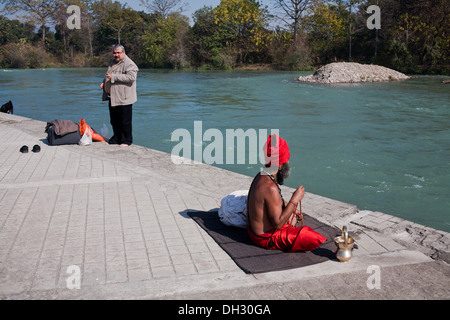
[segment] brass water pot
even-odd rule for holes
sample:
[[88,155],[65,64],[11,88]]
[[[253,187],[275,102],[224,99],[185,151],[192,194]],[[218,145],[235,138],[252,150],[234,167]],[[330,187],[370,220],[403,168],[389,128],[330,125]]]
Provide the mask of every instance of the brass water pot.
[[352,255],[352,250],[355,243],[354,239],[348,236],[347,226],[342,227],[342,236],[335,237],[334,240],[337,247],[336,256],[339,261],[343,262],[347,262],[351,259]]

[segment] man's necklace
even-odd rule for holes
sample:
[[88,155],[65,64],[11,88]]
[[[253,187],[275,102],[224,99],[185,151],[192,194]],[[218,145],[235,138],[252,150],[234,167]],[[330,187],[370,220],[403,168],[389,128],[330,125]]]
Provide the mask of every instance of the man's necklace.
[[281,189],[279,184],[275,179],[270,173],[263,169],[264,170],[262,170],[264,174],[269,176],[269,177],[272,181],[276,185],[278,189],[283,202],[283,206],[285,202],[282,194]]

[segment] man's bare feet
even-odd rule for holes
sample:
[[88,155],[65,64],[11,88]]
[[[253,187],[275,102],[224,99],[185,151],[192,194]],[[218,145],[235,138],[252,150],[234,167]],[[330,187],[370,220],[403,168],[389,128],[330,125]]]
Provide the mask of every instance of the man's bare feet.
[[129,147],[129,145],[125,144],[121,144],[120,147],[123,148]]

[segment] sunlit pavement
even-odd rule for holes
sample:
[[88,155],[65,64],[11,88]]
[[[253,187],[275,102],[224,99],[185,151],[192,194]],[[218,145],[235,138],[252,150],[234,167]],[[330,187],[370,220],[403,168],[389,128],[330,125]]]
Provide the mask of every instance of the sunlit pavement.
[[[339,228],[346,224],[358,244],[349,263],[341,263],[335,260],[297,269],[253,275],[245,274],[221,248],[186,213],[190,211],[208,211],[219,208],[221,198],[234,191],[249,189],[251,178],[203,164],[174,165],[169,154],[134,145],[126,149],[101,143],[81,147],[77,145],[52,147],[46,144],[45,123],[17,116],[0,114],[0,270],[0,299],[230,299],[234,300],[337,299],[450,299],[449,234],[378,212],[359,211],[355,206],[308,193],[302,203],[305,212],[323,222]],[[24,144],[30,148],[28,154],[19,151]],[[41,148],[40,152],[30,151],[37,143]],[[294,191],[283,187],[283,193],[288,195]]]

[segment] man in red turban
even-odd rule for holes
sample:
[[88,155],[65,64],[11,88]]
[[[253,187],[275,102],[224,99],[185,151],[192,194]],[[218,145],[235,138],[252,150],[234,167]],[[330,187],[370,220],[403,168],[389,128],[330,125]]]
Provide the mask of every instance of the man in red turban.
[[280,187],[288,177],[290,173],[289,165],[290,153],[288,145],[285,140],[279,137],[275,134],[271,134],[268,138],[267,142],[264,147],[266,166],[255,178],[249,190],[247,205],[248,223],[248,233],[253,242],[259,246],[268,249],[274,249],[292,252],[301,251],[310,251],[316,249],[327,239],[307,226],[301,227],[296,227],[300,213],[297,209],[299,202],[303,199],[305,190],[301,185],[293,194],[289,202],[286,203],[283,198]]

